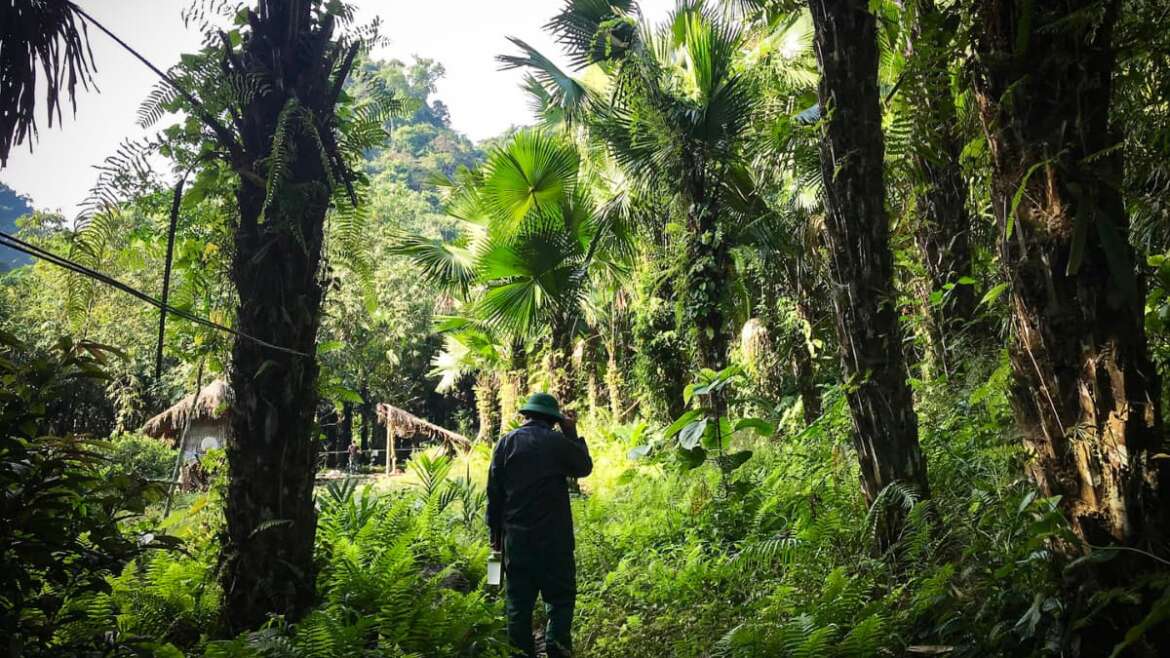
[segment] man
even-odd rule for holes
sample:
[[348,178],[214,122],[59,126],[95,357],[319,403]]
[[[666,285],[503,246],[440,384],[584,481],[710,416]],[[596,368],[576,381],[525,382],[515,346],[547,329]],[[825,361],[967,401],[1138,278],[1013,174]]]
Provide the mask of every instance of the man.
[[356,473],[358,465],[357,462],[359,449],[356,442],[351,442],[347,450],[348,458],[348,471],[351,473]]
[[[500,440],[495,448],[489,470],[487,517],[493,550],[503,550],[507,623],[510,640],[525,658],[536,658],[535,645],[532,633],[532,616],[538,592],[543,599],[548,617],[545,639],[549,658],[566,658],[571,655],[571,624],[576,592],[573,526],[566,477],[586,477],[592,471],[592,461],[584,440],[577,435],[575,420],[560,413],[557,399],[546,393],[534,393],[519,410],[527,419],[523,425]],[[561,431],[553,429],[559,423]]]

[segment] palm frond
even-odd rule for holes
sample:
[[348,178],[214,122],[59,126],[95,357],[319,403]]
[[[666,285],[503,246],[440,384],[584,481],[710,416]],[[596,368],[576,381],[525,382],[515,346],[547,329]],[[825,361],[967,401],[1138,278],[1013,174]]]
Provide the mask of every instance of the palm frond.
[[634,44],[638,36],[637,25],[633,17],[640,11],[635,0],[567,0],[558,14],[546,24],[545,29],[555,35],[558,42],[565,48],[573,66],[581,69],[588,65],[620,59]]
[[[37,136],[35,105],[41,97],[45,100],[44,110],[50,127],[62,118],[61,103],[62,92],[67,95],[72,108],[76,113],[76,88],[79,81],[86,90],[92,81],[93,57],[88,41],[87,25],[72,3],[65,0],[14,0],[0,5],[0,71],[4,72],[0,79],[0,167],[6,166],[11,147]],[[38,81],[43,76],[45,89],[38,90]]]
[[580,158],[573,146],[551,135],[535,130],[527,130],[516,134],[507,144],[497,149],[488,157],[480,197],[487,208],[502,222],[500,226],[506,230],[514,230],[531,210],[557,204],[564,195],[573,193]]
[[589,91],[582,83],[565,73],[548,58],[534,48],[518,38],[508,37],[509,41],[522,51],[522,55],[501,55],[496,58],[505,70],[514,69],[524,69],[530,72],[526,77],[525,86],[537,101],[538,115],[545,117],[554,112],[565,119],[565,123],[573,123],[585,111],[589,98]]
[[406,234],[400,234],[395,237],[390,253],[408,257],[421,268],[425,277],[434,284],[465,297],[475,277],[474,260],[469,250],[441,240]]

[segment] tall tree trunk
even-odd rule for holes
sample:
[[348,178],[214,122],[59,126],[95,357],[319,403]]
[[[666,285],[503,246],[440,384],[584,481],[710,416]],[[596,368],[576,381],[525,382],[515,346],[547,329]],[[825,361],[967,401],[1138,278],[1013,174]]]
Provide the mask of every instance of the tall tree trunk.
[[973,264],[970,243],[971,217],[967,207],[968,189],[960,163],[963,141],[950,84],[948,57],[954,53],[949,36],[955,27],[945,24],[945,15],[936,8],[932,0],[919,0],[916,4],[917,14],[911,32],[910,81],[908,95],[913,112],[912,134],[914,171],[919,186],[915,234],[930,284],[930,292],[943,296],[941,304],[928,303],[932,349],[938,361],[945,364],[948,347],[957,333],[975,316],[975,286],[959,282],[973,273]]
[[500,420],[501,432],[505,431],[514,421],[521,402],[521,396],[527,395],[527,377],[528,355],[523,341],[514,338],[510,347],[508,369],[504,374],[499,387]]
[[898,482],[912,486],[925,496],[928,492],[926,465],[918,443],[916,418],[903,364],[892,277],[893,261],[888,242],[888,218],[885,208],[883,153],[884,149],[877,82],[878,58],[874,18],[865,0],[809,0],[815,27],[815,50],[821,73],[819,97],[826,116],[820,152],[827,214],[825,228],[842,365],[861,470],[862,490],[871,504],[886,486]]
[[477,375],[474,391],[478,422],[477,440],[490,443],[494,442],[499,433],[499,421],[497,399],[499,384],[496,374],[489,370],[483,369]]
[[[823,413],[821,392],[816,383],[814,364],[814,357],[809,344],[809,337],[802,331],[795,339],[792,351],[792,369],[798,393],[802,403],[802,414],[806,425],[810,425],[818,420]],[[798,313],[803,321],[812,326],[810,309],[806,305],[798,303]]]
[[573,332],[571,328],[574,323],[568,319],[554,322],[549,348],[547,363],[549,379],[549,392],[557,398],[562,409],[574,408],[576,404],[576,390],[580,388],[575,380],[576,370],[573,360]]
[[624,423],[624,415],[622,389],[623,378],[620,370],[615,352],[617,348],[613,341],[610,341],[607,349],[608,355],[606,369],[604,377],[611,417],[614,423]]
[[340,438],[340,445],[336,450],[346,451],[353,442],[353,430],[354,410],[352,402],[347,401],[343,403],[343,408],[341,426],[339,434]]
[[360,427],[360,449],[364,453],[371,448],[371,437],[374,424],[373,419],[374,415],[373,411],[374,403],[371,399],[368,384],[362,383],[359,389],[359,394],[363,400],[358,407],[361,422]]
[[729,245],[718,225],[719,207],[710,196],[703,164],[693,162],[687,167],[695,172],[687,187],[688,207],[686,249],[687,267],[681,296],[682,315],[691,325],[695,338],[695,364],[718,371],[727,366],[729,338],[725,308],[730,294],[731,260]]
[[[318,368],[315,359],[273,350],[247,340],[235,341],[230,376],[234,398],[230,437],[227,444],[229,475],[225,516],[226,530],[221,581],[224,593],[223,622],[232,633],[261,626],[271,611],[295,618],[307,611],[315,597],[313,553],[316,519],[313,501],[314,470],[317,448],[312,431],[316,405]],[[306,157],[294,160],[296,201],[277,201],[264,212],[265,189],[243,182],[237,193],[241,216],[236,234],[233,272],[240,301],[236,326],[242,333],[313,356],[323,293],[318,274],[324,219],[329,197],[319,159]],[[312,153],[311,143],[297,146]]]
[[[1033,454],[1030,472],[1045,495],[1058,495],[1076,534],[1089,543],[1157,547],[1166,537],[1170,481],[1156,457],[1166,449],[1161,432],[1157,375],[1148,357],[1143,323],[1144,285],[1136,274],[1134,253],[1128,242],[1128,220],[1118,188],[1122,173],[1120,141],[1109,128],[1114,56],[1110,41],[1121,3],[1113,0],[1101,11],[1094,0],[1038,4],[1005,0],[984,0],[979,6],[977,95],[993,161],[994,206],[1000,230],[999,253],[1011,290],[1013,329],[1011,355],[1015,381],[1011,394],[1017,422]],[[1099,20],[1073,19],[1074,14]]]
[[246,10],[248,26],[238,48],[226,43],[222,66],[232,76],[266,81],[232,110],[236,134],[210,120],[239,177],[232,271],[239,299],[235,328],[268,344],[238,338],[233,347],[230,381],[234,396],[227,447],[228,475],[220,574],[223,595],[222,628],[232,634],[261,626],[272,612],[294,621],[307,611],[315,599],[314,543],[316,524],[313,491],[317,445],[313,429],[317,398],[316,342],[323,294],[320,271],[324,224],[335,177],[321,151],[323,143],[331,143],[336,92],[349,65],[338,66],[341,49],[333,39],[333,17],[317,13],[309,0],[258,0],[255,11]]
[[794,258],[786,259],[784,271],[796,302],[796,313],[801,326],[795,337],[792,352],[792,370],[797,390],[802,402],[802,414],[806,425],[812,424],[820,418],[823,412],[822,397],[820,389],[816,386],[815,357],[813,343],[820,325],[812,298],[816,287],[814,266],[810,257],[806,255],[799,255]]
[[324,466],[333,467],[338,459],[334,452],[339,441],[340,430],[338,413],[332,403],[326,402],[320,406],[317,420],[323,439],[327,454]]

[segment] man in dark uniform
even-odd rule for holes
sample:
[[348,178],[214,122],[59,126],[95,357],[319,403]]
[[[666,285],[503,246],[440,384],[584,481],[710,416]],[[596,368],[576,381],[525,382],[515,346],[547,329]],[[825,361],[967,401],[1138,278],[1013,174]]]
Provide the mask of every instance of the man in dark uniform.
[[[502,438],[495,447],[489,471],[487,517],[493,550],[504,550],[506,612],[509,637],[522,656],[536,658],[532,629],[532,616],[538,592],[543,599],[548,617],[545,639],[549,658],[561,658],[571,656],[571,624],[576,592],[573,525],[566,477],[586,477],[592,471],[592,461],[584,440],[577,435],[575,421],[561,414],[556,398],[546,393],[534,393],[519,410],[527,420],[522,426]],[[561,432],[553,428],[559,423]]]

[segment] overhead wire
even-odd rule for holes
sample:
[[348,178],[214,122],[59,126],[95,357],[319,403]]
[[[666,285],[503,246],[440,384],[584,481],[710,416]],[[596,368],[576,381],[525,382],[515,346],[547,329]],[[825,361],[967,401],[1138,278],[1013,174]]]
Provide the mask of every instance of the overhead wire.
[[0,245],[14,249],[91,279],[98,281],[123,292],[177,317],[185,319],[201,326],[227,333],[238,338],[251,341],[257,344],[273,350],[302,357],[311,358],[309,354],[272,343],[169,305],[146,293],[104,274],[66,258],[43,249],[0,230]]

